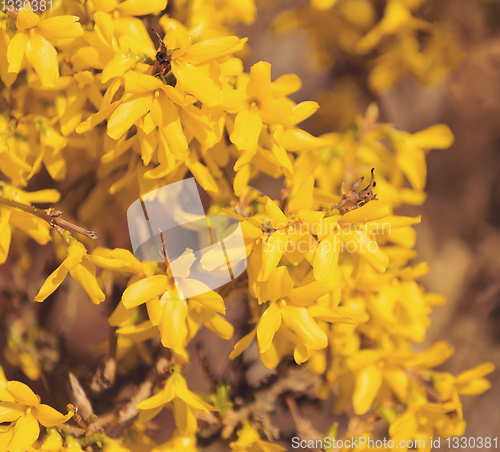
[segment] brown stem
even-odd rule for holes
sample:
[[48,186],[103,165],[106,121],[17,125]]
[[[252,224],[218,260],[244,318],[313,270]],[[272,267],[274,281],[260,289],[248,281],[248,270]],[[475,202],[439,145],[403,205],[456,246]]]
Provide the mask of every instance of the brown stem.
[[97,235],[92,231],[86,230],[78,226],[58,217],[63,214],[62,213],[51,208],[46,210],[38,209],[30,205],[23,204],[16,201],[10,200],[0,196],[0,203],[18,209],[35,216],[45,221],[61,233],[59,228],[74,233],[80,234],[92,239],[96,239]]

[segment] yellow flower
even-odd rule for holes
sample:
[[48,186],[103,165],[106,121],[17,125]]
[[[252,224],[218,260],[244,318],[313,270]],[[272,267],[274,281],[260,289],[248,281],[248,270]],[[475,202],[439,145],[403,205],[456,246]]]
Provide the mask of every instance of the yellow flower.
[[207,413],[214,410],[214,408],[188,389],[185,380],[179,372],[174,370],[172,374],[167,380],[163,389],[158,393],[148,399],[143,401],[137,405],[136,409],[141,410],[141,419],[145,420],[151,419],[155,416],[166,406],[172,402],[173,407],[175,424],[181,433],[193,433],[197,431],[197,423],[194,410],[198,410]]
[[183,98],[172,86],[163,84],[161,80],[151,76],[130,71],[125,77],[125,90],[127,94],[108,120],[108,135],[114,139],[118,139],[138,121],[143,118],[144,127],[142,127],[146,134],[151,133],[157,127],[166,145],[159,151],[165,154],[163,158],[159,156],[160,161],[173,162],[175,158],[179,158],[187,154],[188,144],[181,125],[177,107],[173,102],[183,103]]
[[[299,364],[307,360],[311,351],[324,349],[328,343],[327,335],[317,322],[314,317],[330,322],[341,322],[356,323],[367,319],[363,316],[358,316],[354,312],[340,308],[334,310],[328,305],[320,305],[313,303],[324,295],[330,293],[338,284],[337,280],[325,281],[313,281],[300,287],[295,287],[286,267],[280,266],[272,271],[268,280],[261,284],[259,288],[259,296],[262,301],[269,300],[268,306],[259,319],[256,329],[240,340],[235,346],[229,358],[233,359],[243,352],[250,344],[253,339],[257,337],[259,352],[263,357],[277,342],[283,341],[283,337],[277,339],[276,335],[280,331],[293,343],[295,348],[294,357]],[[269,363],[268,359],[264,358],[264,364]]]
[[[240,39],[234,36],[221,37],[203,41],[192,44],[190,35],[186,28],[176,20],[164,16],[160,19],[160,23],[166,32],[164,42],[167,48],[173,51],[171,58],[172,72],[183,90],[197,98],[200,102],[208,107],[213,107],[219,105],[222,99],[222,87],[219,77],[220,69],[213,70],[219,65],[214,66],[213,63],[242,49],[247,39]],[[214,75],[218,73],[218,78]]]
[[104,301],[105,297],[96,280],[96,269],[94,264],[89,260],[85,246],[70,236],[70,243],[67,249],[67,257],[54,272],[50,274],[35,297],[35,301],[42,302],[56,290],[61,284],[68,273],[69,272],[72,277],[77,280],[90,297],[93,303],[98,304]]
[[190,26],[191,35],[207,39],[220,36],[226,34],[230,34],[230,27],[240,21],[247,25],[254,22],[256,15],[256,6],[254,0],[224,0],[220,1],[208,0],[195,0],[189,4]]
[[409,10],[406,6],[404,1],[398,0],[388,0],[382,20],[371,29],[357,44],[357,51],[360,53],[366,53],[373,49],[385,35],[391,35],[403,30],[406,31],[411,28],[424,28],[426,23],[419,19],[414,18]]
[[50,427],[64,423],[72,417],[73,413],[63,415],[53,408],[47,405],[41,404],[39,399],[27,385],[17,381],[10,381],[6,383],[0,383],[0,423],[11,423],[5,432],[0,433],[0,443],[4,443],[6,452],[25,452],[38,438],[40,432],[39,423],[46,427]]
[[222,106],[230,113],[236,113],[234,125],[230,138],[240,151],[247,151],[235,167],[236,171],[251,160],[256,151],[263,124],[281,124],[288,125],[293,119],[293,109],[295,104],[285,96],[299,89],[301,85],[299,77],[290,75],[281,77],[273,83],[271,79],[271,64],[262,61],[253,65],[247,83],[237,90],[224,90],[224,96]]
[[59,77],[59,67],[57,59],[57,51],[49,41],[60,39],[75,38],[81,36],[83,32],[77,16],[60,16],[43,19],[30,10],[21,9],[17,15],[16,24],[18,32],[10,41],[7,52],[7,59],[9,63],[8,71],[12,73],[19,73],[23,61],[24,55],[39,77],[42,87],[53,87]]
[[238,440],[230,443],[229,445],[232,450],[239,452],[278,452],[285,451],[286,449],[278,445],[262,440],[256,429],[252,427],[248,421],[245,421],[242,428],[237,431]]
[[153,327],[157,327],[160,333],[163,346],[169,348],[176,353],[181,361],[187,361],[188,357],[185,347],[195,334],[200,323],[223,338],[228,339],[233,335],[233,326],[218,314],[225,314],[226,310],[222,297],[199,281],[187,278],[182,280],[181,285],[187,284],[192,288],[198,286],[200,295],[192,296],[187,300],[179,295],[179,289],[182,294],[182,287],[176,285],[169,269],[168,275],[155,275],[133,282],[123,293],[121,303],[114,312],[112,318],[113,325],[121,325],[130,318],[130,310],[141,304],[146,303],[148,314],[150,321],[140,326],[134,327],[127,327],[119,333],[136,334],[140,330],[148,338]]
[[404,174],[416,190],[424,190],[427,173],[426,174],[425,154],[430,149],[445,149],[449,147],[453,144],[454,138],[452,133],[448,126],[442,124],[438,124],[418,132],[412,135],[408,133],[394,130],[390,132],[390,137],[393,143],[396,153],[396,165]]

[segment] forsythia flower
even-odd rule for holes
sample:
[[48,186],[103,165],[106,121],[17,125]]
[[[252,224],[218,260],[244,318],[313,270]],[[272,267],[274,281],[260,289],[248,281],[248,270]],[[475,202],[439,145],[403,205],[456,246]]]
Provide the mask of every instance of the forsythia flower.
[[74,415],[71,412],[66,415],[60,413],[48,405],[41,404],[39,399],[28,386],[20,382],[14,381],[5,382],[0,381],[0,423],[10,423],[7,429],[0,433],[0,447],[7,452],[25,452],[37,439],[40,432],[39,423],[46,427],[50,427],[64,423]]
[[186,382],[180,373],[174,370],[172,374],[165,384],[164,388],[160,392],[138,404],[136,409],[141,410],[143,419],[150,419],[153,417],[167,405],[171,403],[173,407],[175,424],[181,433],[194,433],[197,429],[197,421],[193,410],[198,410],[207,413],[214,410],[212,406],[202,400],[187,388]]
[[[182,291],[182,287],[175,284],[172,275],[154,275],[137,281],[132,284],[124,291],[121,302],[125,310],[118,308],[113,317],[113,324],[120,325],[130,317],[126,311],[146,302],[150,323],[141,325],[140,329],[159,329],[163,346],[171,349],[180,357],[187,361],[187,355],[185,348],[189,339],[193,337],[201,321],[209,329],[225,339],[229,339],[233,333],[233,327],[218,314],[225,314],[226,310],[224,302],[220,295],[212,291],[200,281],[192,280],[187,277],[181,283],[199,286],[201,294],[191,297],[187,300],[179,295]],[[121,334],[137,332],[137,328],[124,326],[119,332]]]
[[42,19],[31,10],[25,10],[24,8],[19,11],[16,21],[16,25],[18,32],[10,41],[7,51],[7,57],[9,64],[8,71],[12,73],[19,73],[23,61],[24,55],[37,74],[43,87],[53,87],[59,77],[59,68],[57,58],[57,51],[49,41],[54,40],[80,37],[84,33],[80,24],[75,23],[80,19],[76,16],[61,16]]
[[77,280],[90,297],[93,303],[98,304],[104,301],[105,297],[96,280],[96,269],[94,264],[89,260],[85,246],[74,238],[70,238],[70,243],[67,249],[68,256],[60,265],[47,279],[35,297],[35,301],[42,302],[59,287],[68,273],[69,272],[73,278]]

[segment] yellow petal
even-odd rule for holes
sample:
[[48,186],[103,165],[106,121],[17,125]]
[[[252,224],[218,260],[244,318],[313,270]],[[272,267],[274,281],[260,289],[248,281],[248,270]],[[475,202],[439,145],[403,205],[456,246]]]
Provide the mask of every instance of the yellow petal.
[[163,406],[173,399],[174,393],[171,383],[170,386],[167,380],[167,383],[162,391],[143,401],[139,403],[136,407],[136,409],[141,410],[147,410],[152,409]]
[[142,265],[129,250],[118,248],[112,250],[102,247],[97,247],[92,252],[92,254],[87,256],[88,259],[99,267],[115,271],[120,271],[126,273],[140,273],[142,269]]
[[[121,301],[116,307],[108,319],[108,323],[112,326],[116,327],[121,325],[127,322],[131,319],[134,314],[135,310],[133,309],[126,309]],[[159,298],[155,299],[159,302]],[[149,315],[149,309],[148,312]]]
[[322,11],[327,10],[331,8],[336,4],[337,0],[311,0],[311,5],[316,9],[320,11]]
[[281,325],[282,319],[281,311],[277,303],[272,302],[261,317],[257,326],[257,335],[259,346],[260,353],[266,352],[271,346],[275,334]]
[[419,190],[423,190],[425,187],[427,172],[425,158],[425,154],[423,150],[409,146],[397,146],[396,149],[397,150],[396,159],[398,166],[408,179],[414,189]]
[[50,295],[60,286],[67,274],[69,270],[64,264],[64,261],[56,270],[49,275],[40,289],[34,300],[38,302],[42,302]]
[[245,109],[237,114],[234,123],[234,129],[230,136],[230,140],[241,150],[256,150],[262,127],[262,119],[258,114]]
[[33,67],[38,76],[43,87],[53,87],[59,76],[59,70],[57,58],[57,53],[54,47],[41,35],[35,32],[31,35],[26,47],[26,56],[28,60]]
[[259,269],[258,281],[267,280],[272,271],[276,268],[285,251],[288,238],[286,232],[279,230],[275,232],[268,238],[262,242],[262,265]]
[[[150,92],[157,90],[163,86],[163,82],[159,79],[150,75],[144,74],[139,73],[134,71],[130,71],[124,76],[125,92],[129,93],[133,93],[142,94]],[[103,78],[103,82],[105,81]]]
[[300,365],[308,360],[310,355],[309,349],[302,344],[298,343],[300,344],[297,344],[294,350],[294,359],[296,363]]
[[454,141],[454,136],[449,127],[443,124],[437,124],[416,133],[412,135],[412,142],[418,147],[425,149],[445,149],[450,147]]
[[186,382],[182,376],[176,372],[175,374],[171,377],[175,379],[174,384],[175,396],[182,400],[191,407],[198,410],[202,411],[207,412],[216,410],[212,406],[202,400],[196,395],[187,388]]
[[385,368],[383,375],[384,382],[388,385],[402,403],[406,402],[408,395],[409,381],[409,377],[407,373],[404,369],[398,368]]
[[21,7],[17,16],[16,21],[16,26],[19,31],[24,30],[28,28],[31,28],[37,25],[40,21],[40,17],[36,14],[30,9],[27,10]]
[[[132,71],[128,72],[134,65],[137,61],[135,57],[121,54],[116,54],[106,65],[103,70],[101,79],[102,83],[106,83],[108,81],[116,77],[120,77],[127,73],[127,75],[136,73]],[[141,91],[132,89],[129,85],[127,88],[127,76],[125,79],[125,91],[134,93],[141,92],[145,92],[152,91],[149,89],[141,90]]]
[[145,321],[137,324],[128,325],[118,328],[116,332],[118,335],[129,340],[129,341],[137,343],[141,342],[158,337],[158,328],[153,325],[150,321]]
[[315,255],[313,261],[314,276],[317,281],[333,281],[337,270],[339,256],[342,246],[342,244],[339,238],[339,234],[334,233],[318,243]]
[[36,419],[31,415],[25,415],[18,419],[14,428],[14,433],[8,448],[9,452],[26,452],[30,447],[38,438],[40,431],[39,425]]
[[212,59],[220,58],[231,54],[242,49],[247,39],[240,39],[235,36],[225,36],[207,40],[206,40],[193,44],[186,52],[183,57],[189,60],[193,64],[197,65]]
[[208,107],[213,107],[220,104],[222,100],[222,91],[216,85],[212,79],[197,67],[189,63],[177,64],[172,64],[172,70],[177,80],[185,91],[191,94]]
[[282,358],[282,356],[278,350],[279,341],[275,341],[269,349],[265,353],[260,353],[260,349],[258,355],[261,362],[264,366],[270,369],[275,369],[278,365]]
[[[295,152],[314,151],[326,147],[329,143],[327,140],[314,136],[307,132],[297,127],[286,128],[283,134],[282,144],[289,152]],[[295,116],[293,121],[296,121]]]
[[[212,310],[221,314],[226,314],[226,309],[223,298],[217,293],[213,291],[209,291],[209,292],[190,298],[190,300],[195,300],[206,308]],[[203,284],[198,281],[195,282]],[[193,279],[189,281],[194,281]]]
[[438,341],[425,351],[414,355],[405,362],[406,367],[416,367],[423,366],[428,368],[432,368],[438,366],[448,359],[452,355],[454,350],[452,346],[445,341]]
[[138,281],[126,288],[122,296],[122,303],[129,309],[163,294],[168,288],[168,277],[165,275],[156,275]]
[[326,334],[313,319],[309,314],[306,308],[287,305],[282,310],[284,324],[297,334],[305,346],[314,350],[320,350],[326,348],[328,344],[328,340]]
[[17,402],[27,405],[35,406],[39,403],[39,399],[35,394],[28,386],[23,383],[16,381],[9,381],[6,386],[6,389],[12,396]]
[[389,262],[388,258],[378,246],[378,245],[374,240],[370,240],[366,234],[362,231],[348,228],[350,229],[343,229],[340,235],[339,233],[340,238],[344,244],[343,249],[349,252],[353,252],[364,258],[380,272],[384,272],[386,269]]
[[80,24],[78,22],[80,17],[69,15],[53,17],[40,21],[37,27],[38,29],[46,39],[59,39],[74,38],[83,35],[83,30]]
[[107,130],[110,137],[117,140],[132,127],[136,121],[145,115],[150,110],[153,103],[153,96],[150,94],[134,94],[116,108],[111,115],[108,121],[108,125]]
[[[0,402],[0,423],[13,422],[19,419],[24,413],[26,409],[26,406],[13,402],[7,402],[3,401],[5,402]],[[0,445],[2,444],[0,440]]]
[[485,362],[473,368],[466,371],[460,373],[455,379],[455,383],[462,384],[468,382],[474,379],[483,377],[488,374],[493,372],[495,369],[495,365],[491,362]]
[[381,234],[390,233],[391,229],[403,228],[409,226],[421,223],[421,216],[414,217],[390,215],[380,220],[371,221],[367,224],[367,228],[370,232],[374,232],[376,234]]
[[25,54],[25,50],[28,42],[28,36],[24,33],[17,33],[11,40],[8,47],[7,54],[7,59],[9,63],[8,70],[9,72],[18,73],[20,70],[21,65]]
[[75,129],[76,133],[81,134],[93,129],[97,125],[105,119],[119,106],[120,102],[117,101],[103,108],[96,113],[90,116],[83,122],[78,125]]
[[462,385],[458,386],[457,390],[460,395],[478,395],[483,393],[491,388],[492,383],[487,380],[483,378],[481,378],[466,383]]
[[192,408],[182,400],[176,397],[173,401],[174,409],[174,421],[175,425],[180,433],[186,435],[190,435],[195,434],[198,429],[198,425],[197,420]]
[[339,286],[336,277],[328,280],[322,281],[314,281],[310,283],[298,288],[294,288],[288,296],[288,299],[298,306],[307,306],[318,298],[332,291],[334,288]]
[[271,90],[271,95],[275,97],[287,96],[291,94],[300,90],[302,86],[301,79],[295,74],[286,74],[279,77],[272,83]]
[[81,263],[85,254],[86,256],[86,249],[84,245],[76,240],[72,240],[66,251],[68,256],[63,262],[63,264],[66,268],[71,269],[75,267]]
[[293,191],[293,195],[290,200],[288,204],[289,211],[293,213],[298,211],[302,209],[311,209],[313,206],[313,198],[314,186],[315,180],[313,175],[310,175],[303,180]]
[[234,332],[233,326],[223,317],[219,315],[214,312],[203,309],[201,316],[203,324],[211,331],[216,334],[220,337],[224,339],[229,340],[232,336]]
[[281,266],[274,269],[271,273],[268,280],[267,289],[267,299],[271,301],[275,301],[288,295],[292,290],[294,286],[294,282],[290,276],[288,270],[285,266]]
[[[305,223],[309,227],[308,231],[312,234],[314,234],[317,232],[315,229],[321,220],[325,216],[325,212],[317,211],[306,209],[302,209],[297,212],[297,216],[301,222]],[[328,236],[331,232],[327,234]]]
[[372,200],[367,203],[359,208],[348,212],[341,217],[341,220],[348,223],[360,223],[372,221],[380,219],[385,217],[389,215],[390,211],[388,206],[380,201],[376,200]]
[[237,342],[234,347],[233,351],[229,354],[229,359],[234,359],[237,357],[246,350],[251,343],[254,339],[256,335],[256,329],[253,329],[250,333],[246,335]]
[[10,214],[10,210],[8,211],[3,211],[0,220],[0,264],[3,264],[7,259],[8,253],[10,248],[11,238],[12,233],[11,228],[9,225]]
[[236,196],[240,196],[244,192],[248,185],[250,179],[251,173],[251,165],[247,164],[238,170],[234,179],[233,184],[234,188],[234,192]]
[[105,296],[97,283],[96,276],[96,272],[95,265],[88,260],[84,259],[80,264],[70,270],[70,273],[73,278],[78,281],[81,286],[87,293],[94,304],[98,304],[105,300]]
[[130,16],[140,16],[158,13],[164,10],[167,4],[167,0],[148,0],[146,3],[142,0],[125,0],[125,1],[117,5],[116,9],[120,11],[124,14]]
[[354,393],[352,397],[354,412],[358,415],[365,414],[370,408],[382,384],[382,370],[375,365],[372,365],[360,371],[356,377]]
[[190,153],[186,161],[185,160],[186,165],[197,181],[202,187],[206,191],[214,194],[218,192],[218,186],[211,173],[208,167],[200,162],[196,154],[194,153]]
[[284,213],[281,210],[274,201],[269,198],[270,197],[265,196],[264,199],[266,211],[270,223],[273,228],[277,229],[282,228],[288,224],[288,220]]
[[177,158],[184,157],[188,150],[188,145],[177,109],[171,100],[169,100],[163,91],[162,91],[158,100],[154,101],[151,111],[151,116],[154,122],[161,130],[170,150]]
[[73,415],[71,412],[65,415],[64,415],[53,408],[45,404],[41,404],[36,407],[38,421],[45,427],[50,427],[64,423],[68,421]]
[[184,343],[188,332],[186,324],[186,319],[188,308],[186,300],[173,297],[170,299],[166,300],[160,322],[159,328],[161,336],[162,345],[165,347],[175,349],[184,347]]
[[261,102],[265,99],[271,97],[271,66],[269,62],[260,61],[252,66],[250,70],[250,78],[247,87],[247,93],[252,100],[257,100]]

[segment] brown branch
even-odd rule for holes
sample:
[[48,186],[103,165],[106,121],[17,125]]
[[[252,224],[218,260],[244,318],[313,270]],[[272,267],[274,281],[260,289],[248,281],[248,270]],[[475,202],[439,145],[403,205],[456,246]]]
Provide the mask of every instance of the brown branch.
[[36,208],[33,206],[20,203],[0,196],[0,203],[23,211],[29,214],[31,214],[47,222],[51,226],[55,228],[61,235],[63,231],[80,234],[92,239],[97,239],[97,235],[92,231],[86,230],[74,224],[60,218],[59,217],[63,213],[52,208],[44,210]]
[[[305,366],[301,368],[290,368],[287,373],[270,386],[255,392],[255,400],[238,410],[231,410],[222,418],[223,428],[221,436],[228,439],[233,433],[235,429],[244,419],[251,418],[255,420],[268,420],[271,414],[276,410],[276,406],[278,399],[286,393],[290,392],[294,394],[303,394],[309,392],[316,385],[318,378],[310,373]],[[272,426],[268,425],[264,429],[271,433],[271,435]]]
[[324,439],[324,435],[320,434],[312,425],[311,421],[304,419],[301,415],[295,399],[290,396],[286,396],[285,400],[295,425],[295,431],[298,437],[302,439],[307,441],[311,440],[315,441]]

